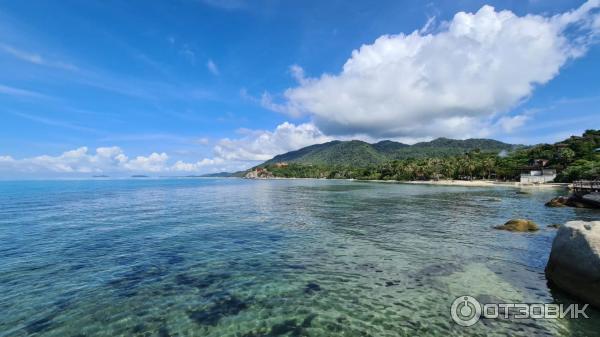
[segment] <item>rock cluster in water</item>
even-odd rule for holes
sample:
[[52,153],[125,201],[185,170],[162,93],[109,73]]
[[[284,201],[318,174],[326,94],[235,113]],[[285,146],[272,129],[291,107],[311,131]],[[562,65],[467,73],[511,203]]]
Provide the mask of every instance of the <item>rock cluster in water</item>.
[[507,222],[503,225],[494,227],[495,229],[511,231],[522,232],[527,232],[540,230],[539,229],[538,225],[534,222],[530,220],[522,219],[512,219]]
[[584,195],[573,194],[567,197],[561,196],[554,198],[547,202],[545,205],[549,207],[562,207],[567,206],[581,208],[600,208],[600,193],[596,192],[591,192],[593,193],[583,194]]
[[545,270],[546,276],[552,285],[580,299],[584,302],[600,308],[600,221],[587,222],[583,221],[571,221],[560,227],[553,242],[550,257]]

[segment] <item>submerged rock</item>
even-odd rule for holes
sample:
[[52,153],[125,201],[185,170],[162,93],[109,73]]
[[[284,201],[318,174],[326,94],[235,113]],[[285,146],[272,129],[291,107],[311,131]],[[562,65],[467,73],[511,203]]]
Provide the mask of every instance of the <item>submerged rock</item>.
[[304,289],[304,293],[309,294],[316,292],[321,290],[321,286],[318,284],[313,282],[309,282],[305,287]]
[[523,232],[536,231],[539,229],[538,225],[534,222],[530,220],[522,219],[512,219],[507,222],[503,225],[494,227],[495,229],[511,231]]
[[280,336],[286,334],[291,333],[292,336],[300,336],[302,332],[302,328],[298,324],[298,322],[294,319],[289,319],[277,324],[273,325],[271,329],[271,335],[276,336]]
[[581,221],[571,221],[560,227],[553,242],[550,257],[545,272],[547,279],[556,287],[600,309],[600,221],[585,222]]
[[200,289],[204,289],[229,278],[231,275],[224,273],[215,273],[213,274],[208,274],[201,277],[196,276],[192,276],[185,274],[180,274],[176,275],[175,280],[175,284],[180,285],[194,287]]
[[31,322],[26,324],[24,328],[25,331],[29,334],[36,334],[44,331],[48,329],[53,322],[53,315],[51,315]]
[[213,305],[207,308],[198,310],[188,311],[188,317],[200,325],[214,326],[223,318],[229,316],[234,316],[238,314],[249,307],[246,303],[235,297],[232,296],[227,298],[219,300],[213,303]]
[[550,224],[546,227],[550,228],[554,228],[557,229],[562,225],[558,224]]

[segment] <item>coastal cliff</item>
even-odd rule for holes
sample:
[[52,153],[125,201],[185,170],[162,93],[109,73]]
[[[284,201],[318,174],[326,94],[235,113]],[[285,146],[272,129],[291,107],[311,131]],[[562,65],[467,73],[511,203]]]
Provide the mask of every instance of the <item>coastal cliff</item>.
[[245,179],[265,179],[274,178],[275,176],[270,172],[266,169],[262,168],[254,168],[256,169],[247,172],[244,176]]

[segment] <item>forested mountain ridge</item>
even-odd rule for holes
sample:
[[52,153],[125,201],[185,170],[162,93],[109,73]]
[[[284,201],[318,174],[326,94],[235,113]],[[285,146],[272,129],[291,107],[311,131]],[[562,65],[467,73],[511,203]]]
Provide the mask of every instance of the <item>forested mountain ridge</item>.
[[513,181],[518,180],[521,172],[528,170],[534,161],[543,159],[547,166],[557,169],[558,174],[556,182],[569,182],[580,179],[600,179],[600,130],[587,130],[580,136],[572,136],[562,141],[552,144],[542,144],[531,146],[512,145],[493,140],[483,139],[456,140],[440,138],[433,141],[408,145],[390,141],[384,141],[373,144],[360,141],[336,141],[311,146],[276,156],[272,159],[252,169],[255,171],[262,170],[256,176],[265,177],[343,178],[387,180],[468,179],[493,179]]
[[381,141],[373,144],[358,140],[344,141],[334,141],[313,145],[297,150],[278,155],[258,166],[263,167],[282,162],[289,163],[332,166],[337,165],[348,165],[356,167],[363,167],[380,164],[393,160],[398,160],[416,158],[443,157],[463,154],[470,151],[477,150],[497,153],[503,150],[513,150],[522,146],[509,144],[489,139],[477,139],[457,140],[445,138],[439,138],[429,142],[422,142],[410,145],[388,140]]

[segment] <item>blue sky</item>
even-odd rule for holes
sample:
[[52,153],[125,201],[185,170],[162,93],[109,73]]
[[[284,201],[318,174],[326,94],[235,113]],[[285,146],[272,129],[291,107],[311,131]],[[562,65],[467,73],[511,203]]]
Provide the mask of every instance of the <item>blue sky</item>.
[[0,1],[0,177],[27,176],[88,176],[92,173],[128,174],[145,172],[175,175],[247,168],[277,153],[328,140],[357,138],[372,141],[387,138],[411,143],[443,136],[456,138],[487,137],[517,143],[552,142],[600,125],[600,48],[597,43],[600,29],[597,1],[568,1],[303,1],[185,0],[167,1],[39,1]]

